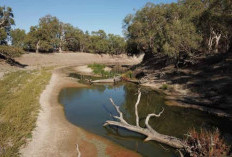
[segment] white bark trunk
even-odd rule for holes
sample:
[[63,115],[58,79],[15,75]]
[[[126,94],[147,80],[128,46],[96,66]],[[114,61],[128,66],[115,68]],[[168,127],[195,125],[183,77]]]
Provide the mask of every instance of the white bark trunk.
[[219,42],[221,38],[221,34],[219,34],[215,36],[215,41],[216,39],[215,46],[215,52],[218,53],[218,50]]
[[36,53],[39,53],[40,44],[40,40],[39,40],[36,45]]

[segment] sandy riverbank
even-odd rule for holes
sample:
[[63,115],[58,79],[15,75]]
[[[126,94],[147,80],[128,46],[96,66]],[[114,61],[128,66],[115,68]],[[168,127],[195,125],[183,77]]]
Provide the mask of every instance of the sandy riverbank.
[[70,78],[66,77],[65,68],[59,68],[54,70],[52,77],[49,84],[41,95],[40,99],[41,109],[38,118],[37,122],[37,126],[33,133],[33,137],[31,141],[21,150],[22,156],[28,157],[53,156],[77,156],[76,145],[77,143],[83,156],[87,156],[91,157],[98,156],[140,156],[132,151],[124,149],[124,148],[113,143],[103,138],[96,135],[90,133],[78,127],[73,125],[66,120],[64,113],[63,108],[58,102],[58,96],[61,89],[65,87],[83,87],[84,85],[78,83],[74,80]]
[[[118,156],[122,157],[125,156],[129,157],[140,156],[140,155],[132,151],[126,149],[120,146],[115,144],[108,140],[96,135],[90,133],[68,122],[65,117],[63,109],[63,106],[59,104],[58,99],[58,95],[62,88],[67,87],[81,87],[86,86],[76,82],[74,79],[67,77],[67,71],[72,70],[78,69],[76,65],[80,65],[89,64],[94,62],[101,63],[114,63],[118,61],[111,58],[105,57],[101,57],[97,59],[98,55],[90,55],[76,54],[76,62],[64,59],[66,63],[61,61],[53,59],[51,62],[47,59],[48,64],[44,63],[45,61],[41,58],[41,54],[37,55],[35,54],[31,54],[36,57],[32,59],[36,62],[31,61],[31,55],[25,55],[18,59],[21,63],[29,65],[27,69],[37,68],[45,66],[55,66],[56,68],[52,72],[52,76],[49,84],[43,92],[40,97],[41,110],[40,110],[36,124],[36,127],[32,135],[32,139],[29,139],[27,144],[19,152],[25,157],[38,157],[45,156],[43,157],[54,156],[56,157],[61,156],[67,157],[77,156],[76,144],[78,144],[82,155],[82,157],[107,156]],[[140,60],[128,58],[121,58],[120,63],[135,64]],[[65,55],[59,55],[57,56],[61,59]],[[89,60],[82,61],[86,56]],[[74,54],[67,54],[68,58]],[[71,65],[72,65],[72,68],[66,68]],[[57,55],[55,53],[55,58]]]

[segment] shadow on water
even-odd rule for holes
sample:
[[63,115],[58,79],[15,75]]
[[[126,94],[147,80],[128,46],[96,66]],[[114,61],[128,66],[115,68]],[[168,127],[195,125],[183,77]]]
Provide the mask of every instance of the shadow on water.
[[[108,99],[112,97],[116,104],[119,105],[122,111],[125,115],[125,119],[130,123],[135,124],[134,105],[137,99],[137,92],[138,86],[130,83],[123,83],[112,86],[113,85],[92,85],[91,88],[66,88],[62,90],[59,96],[59,102],[64,105],[66,117],[70,122],[98,135],[102,136],[125,147],[138,152],[144,156],[148,157],[153,156],[172,157],[177,156],[177,153],[171,148],[160,144],[156,142],[143,142],[144,136],[116,127],[103,127],[104,122],[113,118],[109,115],[118,115]],[[142,97],[138,108],[139,110],[140,122],[141,126],[144,126],[145,117],[150,113],[154,112],[158,113],[164,106],[165,110],[163,114],[160,118],[154,118],[150,120],[150,125],[159,132],[165,134],[183,138],[186,133],[193,127],[198,129],[202,128],[212,129],[218,127],[227,141],[232,141],[232,122],[226,119],[220,118],[198,111],[190,109],[186,109],[175,107],[169,107],[164,104],[164,96],[148,88],[142,88]]]

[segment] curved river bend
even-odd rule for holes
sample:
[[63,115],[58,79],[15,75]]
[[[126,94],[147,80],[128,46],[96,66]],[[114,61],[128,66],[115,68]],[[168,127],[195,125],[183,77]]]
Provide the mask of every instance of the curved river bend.
[[[123,112],[128,122],[135,124],[134,105],[137,99],[137,85],[129,83],[123,83],[114,86],[110,85],[93,85],[89,88],[66,88],[62,90],[59,96],[59,102],[64,105],[65,114],[68,121],[91,132],[104,137],[127,148],[138,152],[144,156],[149,157],[154,156],[171,157],[178,156],[178,153],[170,147],[164,146],[156,142],[148,142],[144,143],[143,141],[145,137],[129,131],[115,127],[103,127],[104,122],[113,118],[109,115],[115,115],[117,114],[110,102],[108,98],[113,98],[113,99]],[[232,142],[232,122],[226,119],[213,116],[204,112],[176,107],[166,106],[164,103],[164,96],[148,88],[141,88],[142,95],[138,110],[139,108],[140,123],[143,127],[147,114],[154,112],[158,113],[164,107],[165,111],[160,118],[154,118],[150,120],[150,125],[159,132],[165,134],[183,138],[186,133],[193,127],[199,129],[203,127],[208,129],[219,128],[226,140]]]

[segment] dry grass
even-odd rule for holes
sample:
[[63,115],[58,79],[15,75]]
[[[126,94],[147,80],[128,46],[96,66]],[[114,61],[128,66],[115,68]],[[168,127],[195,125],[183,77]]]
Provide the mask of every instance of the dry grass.
[[193,129],[189,131],[189,135],[187,139],[186,138],[186,142],[192,149],[193,154],[191,154],[191,156],[196,157],[206,157],[204,156],[211,157],[220,157],[229,156],[230,147],[226,144],[223,138],[221,138],[219,130],[217,129],[213,132],[208,131],[203,129],[199,132],[198,132],[194,129]]
[[19,148],[26,142],[27,138],[31,138],[31,133],[34,128],[40,105],[39,104],[39,98],[41,93],[47,84],[51,76],[51,71],[44,69],[40,70],[28,71],[19,71],[10,73],[5,76],[0,82],[0,156],[19,156]]

